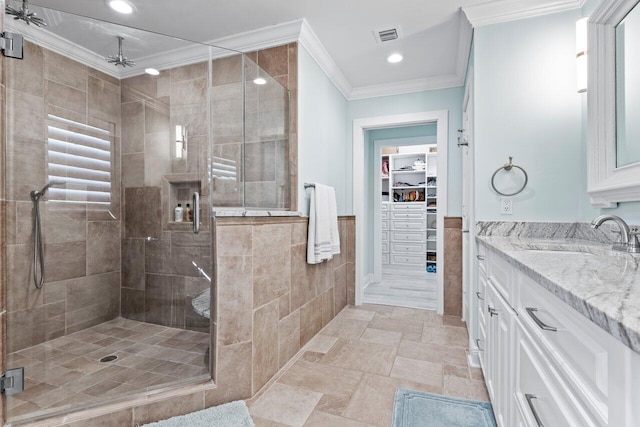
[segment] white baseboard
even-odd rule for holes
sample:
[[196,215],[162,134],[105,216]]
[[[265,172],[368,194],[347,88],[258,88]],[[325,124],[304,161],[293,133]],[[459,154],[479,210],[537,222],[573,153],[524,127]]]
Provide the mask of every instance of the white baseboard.
[[375,278],[373,274],[368,274],[368,275],[364,277],[362,282],[363,284],[363,289],[366,289],[366,287],[373,283],[375,283]]
[[481,367],[480,362],[479,353],[478,349],[473,348],[475,349],[469,349],[467,356],[469,366],[476,368],[477,368]]

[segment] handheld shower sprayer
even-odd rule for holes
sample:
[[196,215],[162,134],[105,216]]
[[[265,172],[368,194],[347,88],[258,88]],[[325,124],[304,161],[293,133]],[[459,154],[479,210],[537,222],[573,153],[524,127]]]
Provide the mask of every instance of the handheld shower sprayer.
[[39,204],[39,199],[44,196],[48,189],[53,186],[60,186],[65,185],[65,181],[53,180],[44,186],[40,191],[36,190],[31,190],[30,195],[34,203],[34,208],[35,212],[34,219],[34,252],[33,275],[34,284],[37,289],[41,289],[44,283],[45,274],[44,259],[44,251],[41,230],[41,222]]

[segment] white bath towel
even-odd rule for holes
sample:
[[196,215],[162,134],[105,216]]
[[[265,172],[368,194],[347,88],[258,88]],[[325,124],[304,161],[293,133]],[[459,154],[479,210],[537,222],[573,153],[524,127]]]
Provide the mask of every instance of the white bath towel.
[[338,224],[335,188],[315,183],[310,189],[310,201],[307,254],[307,262],[310,264],[317,264],[330,259],[336,254],[340,254],[340,241],[338,228]]

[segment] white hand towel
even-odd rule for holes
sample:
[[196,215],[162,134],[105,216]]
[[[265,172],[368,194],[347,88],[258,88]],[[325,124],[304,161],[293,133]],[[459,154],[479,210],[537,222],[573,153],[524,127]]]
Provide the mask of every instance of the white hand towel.
[[310,202],[307,255],[307,262],[310,264],[316,264],[330,259],[336,254],[340,254],[340,241],[338,227],[337,209],[335,192],[334,188],[316,183],[315,186],[310,187]]

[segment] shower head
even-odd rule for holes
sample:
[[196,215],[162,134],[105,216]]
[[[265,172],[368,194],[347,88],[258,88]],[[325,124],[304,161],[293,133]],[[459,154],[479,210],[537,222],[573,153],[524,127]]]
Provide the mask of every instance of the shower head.
[[121,36],[117,36],[118,42],[118,55],[111,55],[105,58],[108,63],[112,63],[116,66],[131,67],[135,66],[135,61],[130,60],[123,56],[122,46],[124,38]]
[[42,26],[47,26],[47,24],[42,18],[38,18],[36,13],[29,12],[28,5],[28,0],[23,0],[21,9],[15,9],[12,7],[7,5],[5,8],[5,12],[10,15],[14,16],[14,20],[21,20],[25,21],[27,25],[33,24],[39,27]]
[[52,180],[43,187],[40,191],[34,190],[30,191],[30,196],[35,200],[36,200],[43,196],[50,187],[55,186],[62,186],[66,184],[66,182],[61,180]]

